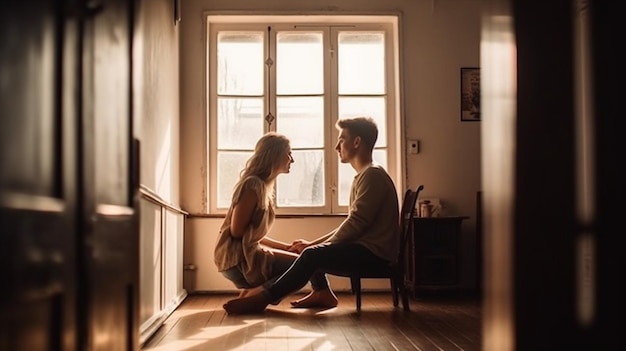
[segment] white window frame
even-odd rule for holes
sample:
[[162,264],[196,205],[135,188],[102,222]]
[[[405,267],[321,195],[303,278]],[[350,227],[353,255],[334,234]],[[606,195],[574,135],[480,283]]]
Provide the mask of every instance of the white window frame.
[[[401,114],[399,55],[398,15],[360,15],[350,16],[342,15],[336,16],[314,15],[310,16],[288,15],[269,16],[247,15],[217,15],[209,14],[206,18],[206,39],[205,48],[207,71],[204,82],[206,91],[207,145],[207,174],[206,184],[208,191],[206,198],[208,214],[225,214],[227,209],[216,207],[217,198],[216,135],[217,96],[214,92],[216,85],[216,62],[215,58],[216,32],[221,29],[244,30],[265,30],[271,25],[273,33],[286,28],[293,30],[294,26],[319,28],[326,32],[338,27],[352,27],[356,30],[377,30],[385,32],[385,54],[388,58],[386,70],[387,126],[387,169],[398,190],[398,196],[402,196],[406,178],[404,121]],[[337,98],[337,72],[334,71],[331,79],[325,81],[325,105],[324,110],[327,116],[325,138],[326,187],[324,208],[304,207],[300,208],[288,207],[275,209],[277,214],[320,215],[334,215],[347,213],[347,206],[338,206],[338,196],[335,191],[337,182],[338,160],[334,149],[338,135],[334,126],[338,113],[336,104],[328,101]],[[330,41],[324,43],[326,50],[330,46],[337,48],[336,35],[329,35]],[[272,90],[266,93],[275,101],[275,81],[270,85]],[[329,74],[330,65],[325,65],[325,74]],[[270,55],[275,58],[275,45]],[[265,48],[266,52],[270,49],[266,43]],[[324,57],[330,57],[327,50]]]

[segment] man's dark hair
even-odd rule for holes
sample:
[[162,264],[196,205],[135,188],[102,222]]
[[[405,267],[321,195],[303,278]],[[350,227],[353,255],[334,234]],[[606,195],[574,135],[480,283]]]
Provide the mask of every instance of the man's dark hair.
[[336,127],[339,129],[347,129],[352,137],[360,137],[363,143],[372,151],[377,140],[378,134],[378,130],[376,122],[370,117],[353,117],[351,118],[347,118],[339,119],[336,123]]

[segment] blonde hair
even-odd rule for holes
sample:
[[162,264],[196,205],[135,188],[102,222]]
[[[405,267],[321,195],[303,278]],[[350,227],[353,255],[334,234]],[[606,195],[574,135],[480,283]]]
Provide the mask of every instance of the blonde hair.
[[268,132],[259,139],[256,144],[253,155],[247,161],[245,167],[240,173],[240,178],[235,187],[237,190],[249,177],[254,176],[258,177],[266,183],[266,197],[263,202],[271,202],[273,198],[273,193],[272,189],[275,181],[273,178],[271,182],[266,182],[275,169],[279,167],[284,160],[283,156],[290,151],[290,140],[285,136],[275,132]]

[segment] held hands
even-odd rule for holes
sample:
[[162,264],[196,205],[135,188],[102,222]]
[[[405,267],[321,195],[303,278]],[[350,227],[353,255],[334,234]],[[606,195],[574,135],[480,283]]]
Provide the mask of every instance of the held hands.
[[300,254],[304,249],[311,245],[312,244],[308,241],[303,239],[300,239],[293,241],[291,245],[288,250],[288,251],[293,252]]

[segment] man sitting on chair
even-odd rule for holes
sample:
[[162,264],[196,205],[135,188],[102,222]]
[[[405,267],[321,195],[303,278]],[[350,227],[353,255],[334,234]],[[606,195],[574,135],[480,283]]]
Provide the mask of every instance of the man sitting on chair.
[[[228,301],[223,307],[230,314],[260,313],[270,304],[277,304],[286,296],[301,289],[313,275],[317,274],[325,277],[325,273],[359,271],[393,262],[397,256],[399,239],[398,235],[399,209],[397,193],[395,186],[387,171],[379,165],[373,163],[372,154],[378,135],[378,129],[373,119],[366,116],[337,120],[336,127],[340,134],[335,148],[342,163],[349,163],[357,173],[351,185],[349,212],[347,217],[336,229],[313,241],[296,240],[290,250],[302,253],[287,271],[268,287],[255,294]],[[304,297],[291,303],[293,307],[307,308],[311,307],[322,308],[336,307],[338,300],[330,288],[327,279],[314,279],[311,281],[326,282],[323,286],[312,286],[312,291]]]

